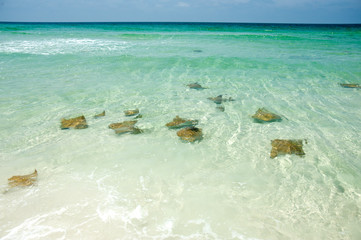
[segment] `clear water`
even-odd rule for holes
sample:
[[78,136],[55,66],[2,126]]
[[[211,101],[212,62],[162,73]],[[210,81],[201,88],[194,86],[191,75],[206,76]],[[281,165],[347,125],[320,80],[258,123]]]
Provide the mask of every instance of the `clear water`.
[[[3,24],[0,28],[0,187],[4,194],[0,194],[0,239],[7,239],[361,239],[361,90],[341,88],[339,83],[361,83],[361,25],[354,26],[231,24]],[[199,127],[203,129],[205,139],[195,144],[181,142],[174,131],[165,127],[176,115],[200,121]],[[143,116],[136,126],[148,130],[142,135],[116,135],[107,126],[111,123],[127,120],[122,111],[139,108]],[[270,159],[271,139],[308,139],[304,146],[305,156],[286,155]],[[38,183],[33,187],[8,189],[7,180],[11,176],[32,173],[35,168],[39,171]],[[286,117],[284,121],[266,124],[255,124],[250,117],[260,106]],[[60,130],[60,119],[78,116],[84,114],[90,127],[83,130]],[[215,104],[206,99],[220,94],[233,98],[237,101],[224,103],[225,112],[218,111]],[[209,89],[199,91],[188,89],[186,84],[198,82]],[[104,110],[107,116],[97,119],[92,117]]]

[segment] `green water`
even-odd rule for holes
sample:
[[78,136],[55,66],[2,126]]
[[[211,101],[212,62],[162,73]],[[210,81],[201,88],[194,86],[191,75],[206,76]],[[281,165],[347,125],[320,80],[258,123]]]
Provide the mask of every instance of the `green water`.
[[[40,24],[0,23],[0,177],[1,191],[6,193],[0,195],[0,239],[357,239],[361,238],[361,139],[361,89],[341,88],[340,83],[361,83],[361,25],[281,25],[259,24],[168,24],[164,23]],[[204,135],[202,142],[183,143],[175,132],[164,126],[177,115],[189,119],[197,119]],[[117,135],[107,126],[111,123],[129,120],[122,111],[138,108],[143,116],[135,126],[145,130],[142,135]],[[303,147],[306,156],[286,155],[270,158],[272,139],[305,139]],[[8,177],[32,173],[36,167],[39,175],[35,186],[8,189]],[[262,124],[255,123],[251,117],[262,106],[282,116],[284,121]],[[80,116],[86,116],[89,128],[81,130],[60,130],[60,119]],[[221,95],[236,100],[223,103],[225,112],[218,111],[215,104],[206,98]],[[189,89],[186,85],[196,82],[207,88],[203,90]],[[107,116],[96,119],[92,117],[104,110]]]

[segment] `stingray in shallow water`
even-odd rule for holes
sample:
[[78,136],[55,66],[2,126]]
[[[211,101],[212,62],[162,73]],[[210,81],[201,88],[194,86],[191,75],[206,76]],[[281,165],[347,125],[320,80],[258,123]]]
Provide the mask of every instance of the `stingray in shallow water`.
[[282,118],[278,115],[271,112],[264,108],[259,108],[255,114],[251,117],[253,118],[255,122],[259,123],[270,122],[277,122],[282,121]]
[[136,110],[128,110],[124,111],[125,116],[134,116],[138,114],[139,114],[139,109],[134,109]]
[[294,154],[300,156],[306,155],[305,154],[303,150],[303,140],[290,140],[276,139],[271,141],[272,149],[270,155],[271,158],[274,158],[278,156],[279,155],[290,154]]
[[8,179],[8,183],[10,187],[23,186],[29,186],[34,184],[37,179],[38,174],[36,168],[35,171],[33,173],[26,175],[12,176],[12,177]]
[[114,130],[119,128],[126,127],[130,127],[134,126],[137,122],[137,120],[132,120],[134,121],[126,121],[118,123],[113,123],[108,126],[109,128]]
[[182,129],[177,132],[177,136],[181,138],[182,140],[190,142],[193,142],[202,140],[203,136],[202,130],[201,128],[193,127],[187,127]]
[[83,115],[75,118],[67,119],[62,118],[64,119],[61,120],[61,129],[67,129],[71,128],[78,129],[84,129],[88,127],[85,117]]
[[173,121],[166,124],[167,127],[171,129],[181,128],[186,127],[194,126],[198,124],[198,120],[189,120],[181,118],[178,116],[176,116],[173,120]]
[[139,134],[143,132],[142,130],[134,126],[130,126],[128,127],[124,127],[116,129],[115,128],[115,133],[120,135],[123,134],[127,133],[134,134]]
[[135,121],[126,121],[118,123],[113,123],[108,126],[110,128],[114,130],[116,134],[123,134],[127,133],[134,134],[138,134],[143,132],[142,130],[136,127],[135,126],[136,122],[137,124],[137,120],[133,120]]
[[339,85],[345,88],[354,88],[361,89],[361,86],[358,84],[341,84]]
[[223,95],[219,95],[216,97],[212,97],[206,98],[212,101],[217,104],[221,104],[223,102],[232,101],[236,101],[230,97],[228,98],[223,98]]
[[191,89],[202,90],[207,88],[203,87],[198,83],[193,83],[186,85]]

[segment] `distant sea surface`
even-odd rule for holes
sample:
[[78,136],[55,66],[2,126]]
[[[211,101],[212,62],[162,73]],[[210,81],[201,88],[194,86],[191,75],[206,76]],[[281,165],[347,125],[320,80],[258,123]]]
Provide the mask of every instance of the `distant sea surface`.
[[[205,239],[279,240],[361,239],[361,89],[343,88],[340,83],[361,84],[361,25],[317,25],[194,23],[70,23],[63,24],[30,23],[0,23],[0,236],[1,240],[24,239]],[[194,143],[183,142],[177,135],[177,131],[164,126],[178,115],[183,118],[198,120],[204,139]],[[305,156],[285,154],[270,159],[271,143],[275,139],[301,139]],[[141,134],[115,134],[108,124],[134,119],[124,115],[124,110],[138,109],[142,115],[135,126],[145,131]],[[33,186],[9,188],[8,177],[32,173],[35,168],[38,172],[37,182]],[[61,119],[85,115],[89,128],[60,130]],[[282,116],[281,122],[257,123],[251,118],[260,107]],[[223,102],[224,113],[208,98],[219,96],[236,100]],[[187,84],[198,82],[204,90],[190,89]],[[99,118],[92,117],[104,110],[106,115]]]

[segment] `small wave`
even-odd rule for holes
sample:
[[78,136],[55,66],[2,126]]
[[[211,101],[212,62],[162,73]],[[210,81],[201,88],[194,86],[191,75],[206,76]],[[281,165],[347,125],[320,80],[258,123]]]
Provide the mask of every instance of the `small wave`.
[[124,50],[128,46],[127,42],[123,41],[116,41],[88,39],[50,39],[48,40],[37,41],[35,40],[25,40],[23,41],[19,40],[4,42],[0,45],[0,52],[5,53],[23,53],[28,54],[51,55],[64,54],[87,53],[99,53],[104,54],[104,52],[118,52]]

